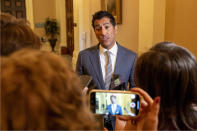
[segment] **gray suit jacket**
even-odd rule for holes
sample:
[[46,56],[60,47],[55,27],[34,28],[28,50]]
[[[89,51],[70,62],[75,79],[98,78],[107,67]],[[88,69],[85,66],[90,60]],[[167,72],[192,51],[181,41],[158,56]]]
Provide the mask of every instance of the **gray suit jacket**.
[[[76,67],[76,71],[78,74],[79,75],[88,75],[92,76],[93,80],[95,83],[98,89],[105,89],[103,77],[101,68],[100,63],[99,48],[99,44],[97,45],[84,50],[79,53]],[[119,74],[123,82],[125,82],[126,86],[127,86],[129,82],[129,88],[131,88],[135,86],[134,79],[134,68],[137,57],[136,53],[133,52],[117,44],[118,48],[117,56],[116,61],[115,69],[114,74]]]

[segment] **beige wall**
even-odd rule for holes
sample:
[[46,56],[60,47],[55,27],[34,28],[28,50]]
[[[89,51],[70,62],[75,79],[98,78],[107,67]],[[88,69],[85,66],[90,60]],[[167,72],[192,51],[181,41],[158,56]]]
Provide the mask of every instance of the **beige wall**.
[[138,41],[139,39],[138,46],[138,53],[139,55],[144,52],[148,50],[153,44],[153,35],[154,23],[153,25],[154,19],[154,0],[139,0],[139,32],[138,36],[139,34]]
[[145,52],[157,42],[164,41],[164,37],[165,15],[165,0],[139,0],[139,24],[138,43],[138,55],[139,55]]
[[193,53],[194,53],[197,58],[197,0],[167,0],[166,7],[166,16],[165,35],[165,40],[174,42],[179,44],[187,48]]
[[153,33],[154,34],[153,41],[153,45],[159,42],[164,41],[165,35],[165,17],[166,13],[165,15],[166,11],[166,0],[155,0],[154,3],[154,17],[153,19],[154,23],[153,21],[154,26]]
[[116,40],[122,45],[127,48],[136,52],[138,51],[138,40],[139,18],[139,1],[137,0],[122,0],[122,24],[118,25],[118,31],[117,38]]
[[[47,17],[54,18],[56,17],[56,12],[55,7],[56,9],[55,0],[33,0],[33,10],[34,20],[34,24],[41,23],[43,23]],[[44,30],[43,28],[34,28],[35,32],[40,36],[44,36],[45,35]]]
[[[65,0],[32,0],[33,13],[33,22],[31,22],[35,25],[39,24],[43,25],[47,17],[48,18],[54,18],[57,20],[58,24],[60,27],[60,35],[58,35],[58,40],[56,45],[55,48],[56,53],[60,53],[60,46],[66,46],[66,15],[65,4]],[[41,37],[45,37],[46,39],[45,30],[44,32],[44,27],[40,27],[34,26],[35,27],[34,29],[36,33],[37,34]],[[45,41],[47,42],[42,44],[42,49],[50,51],[51,49],[51,48],[48,41]],[[29,5],[31,5],[30,3]]]
[[[118,25],[118,32],[116,40],[122,45],[129,49],[139,53],[140,51],[142,52],[149,48],[152,45],[160,41],[166,40],[181,44],[193,52],[197,57],[196,33],[197,35],[197,19],[196,15],[197,9],[197,0],[152,0],[155,2],[149,2],[147,7],[147,0],[122,0],[122,24]],[[95,36],[94,32],[91,26],[91,20],[92,14],[101,9],[101,5],[100,0],[89,0],[78,2],[81,0],[75,0],[75,3],[78,3],[79,11],[78,16],[80,16],[81,23],[78,23],[78,26],[82,26],[79,29],[79,42],[75,42],[82,47],[78,47],[77,52],[80,50],[96,44],[98,43]],[[56,0],[33,0],[33,9],[34,23],[39,23],[44,22],[45,18],[48,17],[56,18],[58,13],[56,4],[57,4]],[[41,36],[45,35],[44,34],[44,30],[40,28],[35,28],[36,33]],[[83,40],[84,34],[86,38],[85,43]],[[61,37],[61,41],[66,38]],[[145,11],[144,7],[145,5],[147,9]],[[62,18],[63,14],[59,17]],[[149,21],[149,25],[148,22],[145,21]]]

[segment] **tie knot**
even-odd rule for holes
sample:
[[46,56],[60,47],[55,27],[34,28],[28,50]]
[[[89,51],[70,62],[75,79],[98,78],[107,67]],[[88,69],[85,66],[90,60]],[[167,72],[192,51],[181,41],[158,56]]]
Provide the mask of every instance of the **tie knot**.
[[106,51],[107,56],[110,57],[110,51]]

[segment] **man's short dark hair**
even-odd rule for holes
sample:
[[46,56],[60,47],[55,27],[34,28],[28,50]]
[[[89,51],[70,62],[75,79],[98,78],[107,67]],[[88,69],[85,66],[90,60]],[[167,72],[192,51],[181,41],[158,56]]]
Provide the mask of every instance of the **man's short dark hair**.
[[113,96],[116,100],[116,96],[115,95],[111,95],[110,98],[111,100],[112,98]]
[[92,18],[92,27],[95,28],[94,25],[95,20],[99,20],[103,18],[104,17],[106,17],[110,19],[110,23],[115,27],[116,26],[116,22],[115,19],[112,14],[106,11],[99,11],[95,13]]

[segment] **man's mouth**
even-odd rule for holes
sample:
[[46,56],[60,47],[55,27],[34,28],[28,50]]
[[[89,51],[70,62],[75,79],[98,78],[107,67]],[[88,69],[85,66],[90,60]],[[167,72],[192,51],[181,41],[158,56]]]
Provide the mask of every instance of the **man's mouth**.
[[106,37],[102,37],[103,38],[99,38],[101,39],[99,40],[106,41],[110,38]]

